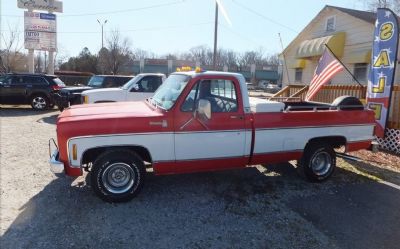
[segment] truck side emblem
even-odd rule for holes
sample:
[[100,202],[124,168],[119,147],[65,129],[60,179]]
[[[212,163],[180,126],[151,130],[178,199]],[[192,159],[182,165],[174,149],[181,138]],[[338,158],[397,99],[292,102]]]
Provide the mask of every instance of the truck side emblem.
[[168,127],[168,124],[166,120],[162,120],[161,122],[157,122],[151,121],[150,120],[149,125],[154,126],[162,126],[164,128]]

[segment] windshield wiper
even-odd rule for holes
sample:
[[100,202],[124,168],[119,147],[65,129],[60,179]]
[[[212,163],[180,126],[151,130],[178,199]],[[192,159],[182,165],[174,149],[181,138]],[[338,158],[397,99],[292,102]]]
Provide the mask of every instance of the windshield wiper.
[[161,109],[166,110],[166,109],[162,107],[161,103],[154,99],[155,98],[150,98],[151,102],[156,108],[160,108]]

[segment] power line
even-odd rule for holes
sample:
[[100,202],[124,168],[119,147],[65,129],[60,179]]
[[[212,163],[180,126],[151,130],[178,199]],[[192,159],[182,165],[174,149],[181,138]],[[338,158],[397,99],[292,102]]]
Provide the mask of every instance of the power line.
[[254,45],[261,46],[262,46],[261,44],[245,36],[240,34],[241,33],[236,32],[229,28],[225,25],[221,23],[218,24],[220,25],[227,30],[233,34],[243,39],[244,40],[246,40],[254,44]]
[[272,19],[250,8],[234,0],[232,0],[233,3],[239,6],[256,15],[268,21],[278,25],[296,33],[296,34],[300,33],[296,30],[292,29],[292,28],[287,26]]
[[[215,23],[210,21],[211,22],[205,22],[189,24],[182,25],[166,26],[150,27],[146,28],[142,28],[125,30],[118,31],[122,33],[127,32],[131,32],[150,31],[165,30],[169,29],[184,28],[189,27],[200,26]],[[100,31],[66,31],[62,32],[56,32],[59,34],[98,34],[102,32]],[[1,30],[1,32],[11,32],[8,30]],[[106,31],[103,33],[112,33],[112,31]],[[23,33],[23,31],[19,31],[18,33]]]
[[[71,14],[67,15],[61,14],[57,15],[58,18],[71,17],[90,16],[98,15],[113,14],[124,13],[129,12],[133,12],[157,8],[170,6],[174,5],[181,4],[187,0],[180,0],[178,1],[170,2],[161,4],[157,4],[138,8],[128,9],[117,10],[113,11],[95,12],[89,13],[75,14]],[[12,17],[21,18],[24,16],[14,15],[0,15],[3,17]]]

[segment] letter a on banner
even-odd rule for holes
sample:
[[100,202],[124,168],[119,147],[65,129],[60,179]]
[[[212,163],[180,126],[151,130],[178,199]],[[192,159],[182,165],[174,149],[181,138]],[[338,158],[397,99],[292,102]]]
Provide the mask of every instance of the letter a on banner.
[[399,30],[397,17],[390,9],[384,8],[379,8],[377,12],[377,17],[375,25],[374,40],[372,51],[372,56],[371,67],[369,76],[367,96],[368,108],[375,112],[376,126],[376,136],[383,138],[385,133],[386,125],[389,113],[392,89],[394,78],[399,38]]

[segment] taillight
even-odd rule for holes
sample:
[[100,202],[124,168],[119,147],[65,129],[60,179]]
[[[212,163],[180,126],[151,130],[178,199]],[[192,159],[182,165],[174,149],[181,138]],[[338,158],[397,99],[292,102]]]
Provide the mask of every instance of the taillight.
[[63,88],[58,85],[53,85],[51,86],[52,90],[56,91],[57,90],[61,90],[59,89]]

